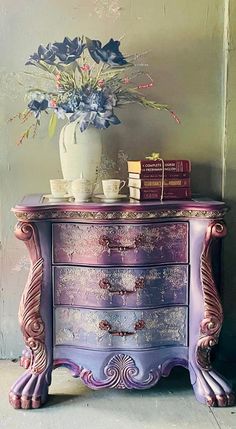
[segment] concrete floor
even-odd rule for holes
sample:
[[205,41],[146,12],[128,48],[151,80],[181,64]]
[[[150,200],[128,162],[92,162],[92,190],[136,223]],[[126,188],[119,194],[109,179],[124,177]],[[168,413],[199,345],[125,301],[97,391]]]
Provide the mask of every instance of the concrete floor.
[[50,398],[48,402],[43,408],[36,410],[13,410],[8,402],[8,392],[11,385],[23,371],[19,364],[8,361],[0,361],[0,429],[68,429],[158,429],[184,428],[193,429],[236,429],[236,407],[227,408],[211,409],[201,404],[196,401],[189,381],[188,372],[181,368],[175,368],[167,379],[162,379],[155,388],[144,391],[125,391],[109,390],[93,391],[88,389],[77,379],[73,379],[68,370],[60,368],[54,371],[52,383],[50,390]]

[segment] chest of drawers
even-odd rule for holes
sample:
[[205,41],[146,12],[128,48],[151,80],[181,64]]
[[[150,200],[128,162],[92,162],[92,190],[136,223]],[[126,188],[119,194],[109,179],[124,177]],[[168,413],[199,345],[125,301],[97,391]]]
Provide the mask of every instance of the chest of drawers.
[[231,405],[234,399],[231,387],[211,367],[211,349],[217,342],[223,319],[222,309],[217,288],[218,279],[212,263],[219,264],[220,239],[227,233],[223,219],[226,208],[224,203],[213,201],[192,201],[109,204],[85,203],[49,204],[39,195],[24,197],[22,202],[13,209],[18,220],[15,231],[17,238],[23,240],[28,248],[31,261],[31,269],[22,297],[19,310],[19,320],[26,347],[22,354],[21,363],[26,369],[25,373],[15,382],[10,391],[10,402],[16,408],[39,408],[47,399],[52,369],[61,366],[66,366],[90,388],[146,389],[156,384],[161,376],[167,376],[174,366],[181,365],[188,369],[195,394],[198,400],[211,406],[217,405],[222,406]]

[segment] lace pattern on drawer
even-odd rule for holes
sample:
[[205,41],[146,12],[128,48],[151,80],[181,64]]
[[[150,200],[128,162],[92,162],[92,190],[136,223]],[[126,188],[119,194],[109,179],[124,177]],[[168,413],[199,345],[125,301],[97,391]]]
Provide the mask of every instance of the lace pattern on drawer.
[[120,307],[125,306],[135,307],[142,306],[155,306],[174,303],[181,304],[187,304],[188,276],[188,266],[184,265],[174,265],[151,268],[102,268],[80,267],[54,267],[54,273],[55,305],[64,305],[96,307],[112,307],[116,306]]
[[143,260],[143,262],[161,261],[172,262],[187,262],[188,254],[187,250],[188,244],[188,224],[184,222],[176,223],[165,223],[149,225],[95,225],[58,223],[53,225],[53,238],[54,262],[65,262],[77,263],[92,262],[97,263],[105,261],[110,262],[121,263],[130,260],[135,263]]
[[[187,317],[187,307],[181,307],[162,308],[155,310],[116,311],[100,310],[88,310],[61,308],[56,308],[56,345],[72,345],[91,348],[111,348],[115,347],[128,348],[138,348],[151,347],[163,345],[186,345],[187,339],[186,329]],[[141,327],[137,329],[137,326]]]

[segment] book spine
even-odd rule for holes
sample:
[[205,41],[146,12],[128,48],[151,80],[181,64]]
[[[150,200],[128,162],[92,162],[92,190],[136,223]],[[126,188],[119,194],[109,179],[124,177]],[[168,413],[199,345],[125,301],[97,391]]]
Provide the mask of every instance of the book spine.
[[[179,172],[190,172],[191,170],[191,162],[188,160],[167,160],[165,161],[164,162],[164,170],[167,171],[172,172],[170,171]],[[142,172],[149,172],[162,171],[162,162],[160,161],[156,161],[140,160],[142,161],[138,161],[141,173]],[[136,165],[137,167],[137,163],[133,161],[128,161],[128,171],[132,172],[132,168]]]
[[[150,180],[155,179],[161,179],[162,177],[162,171],[158,172],[150,172],[134,173],[130,172],[129,174],[129,178],[142,179],[146,179]],[[165,179],[180,179],[189,178],[190,176],[189,172],[167,172],[166,170],[164,175]]]
[[[130,197],[135,199],[142,200],[149,200],[160,199],[161,197],[161,189],[145,189],[131,188],[130,186]],[[164,189],[164,196],[163,194],[164,199],[187,199],[191,198],[191,189],[189,188],[166,188],[168,189]]]
[[[133,187],[145,189],[143,188],[150,188],[154,187],[157,188],[161,188],[162,186],[162,179],[154,180],[137,179],[129,178],[128,185],[128,186]],[[180,188],[183,187],[185,188],[190,187],[190,179],[188,178],[186,179],[164,179],[164,189],[167,188],[172,187],[176,187]]]
[[[179,165],[177,166],[164,166],[164,172],[190,172],[190,170],[188,167],[184,167],[184,166]],[[141,168],[141,172],[146,172],[144,173],[150,172],[150,173],[162,171],[162,167],[156,166],[152,166],[154,167],[143,167]]]

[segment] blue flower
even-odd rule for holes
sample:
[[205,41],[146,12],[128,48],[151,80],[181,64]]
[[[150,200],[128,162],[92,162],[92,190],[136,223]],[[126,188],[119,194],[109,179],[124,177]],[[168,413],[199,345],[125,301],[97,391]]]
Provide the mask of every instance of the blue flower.
[[48,100],[45,99],[41,101],[42,102],[36,100],[32,100],[28,105],[29,109],[34,112],[35,117],[38,118],[43,110],[46,110],[48,107]]
[[90,124],[100,129],[108,128],[111,124],[115,125],[120,123],[120,120],[115,116],[113,112],[113,108],[116,104],[116,99],[115,95],[110,92],[109,89],[105,88],[102,90],[95,90],[91,87],[87,86],[80,91],[79,98],[77,98],[78,105],[74,112],[70,118],[71,123],[72,122],[79,119],[80,126],[80,130],[83,132]]
[[65,37],[63,42],[59,43],[60,42],[56,42],[52,45],[56,52],[56,55],[62,63],[67,64],[69,64],[74,61],[80,57],[86,45],[82,43],[82,39],[76,37],[72,40],[71,40],[67,37]]
[[58,103],[58,107],[64,110],[66,114],[67,113],[72,113],[76,112],[79,108],[81,100],[80,92],[75,90],[68,94],[68,98],[64,101],[60,103]]
[[91,56],[96,63],[98,63],[101,61],[110,65],[111,66],[122,66],[128,64],[121,52],[119,50],[120,43],[119,41],[115,41],[112,39],[105,45],[102,47],[101,41],[97,40],[91,40],[87,38],[86,37],[87,47]]
[[42,60],[49,64],[53,64],[53,63],[55,60],[55,52],[56,50],[54,46],[50,44],[49,44],[45,47],[42,45],[39,46],[38,51],[37,53],[32,54],[26,63],[26,65],[35,65],[35,63],[37,63],[41,60]]

